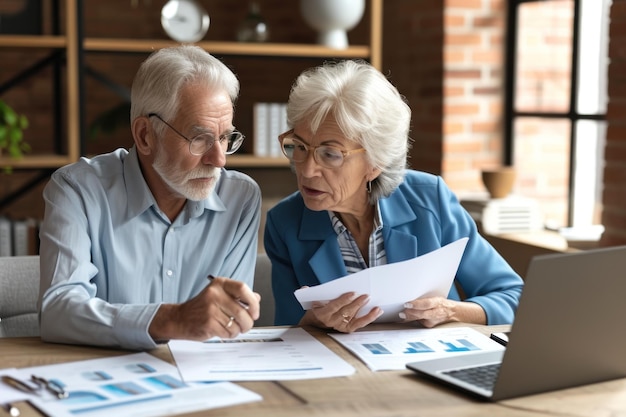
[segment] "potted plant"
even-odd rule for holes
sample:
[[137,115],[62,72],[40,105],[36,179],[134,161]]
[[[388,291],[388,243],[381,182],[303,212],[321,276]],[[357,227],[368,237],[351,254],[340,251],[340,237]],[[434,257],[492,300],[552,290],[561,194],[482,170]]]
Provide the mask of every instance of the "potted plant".
[[28,120],[25,115],[19,114],[4,101],[0,99],[0,156],[5,152],[12,158],[18,158],[22,157],[24,153],[30,151],[30,145],[24,141],[23,131],[28,127]]

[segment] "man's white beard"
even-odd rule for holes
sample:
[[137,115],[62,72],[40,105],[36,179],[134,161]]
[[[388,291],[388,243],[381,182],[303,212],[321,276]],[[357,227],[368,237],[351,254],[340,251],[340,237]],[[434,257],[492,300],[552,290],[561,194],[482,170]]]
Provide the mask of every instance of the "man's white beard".
[[[178,173],[175,165],[169,163],[165,154],[161,146],[158,146],[154,162],[153,167],[167,185],[174,191],[186,198],[193,201],[198,201],[206,199],[213,191],[221,175],[221,168],[201,166],[193,169],[194,170],[184,173]],[[197,178],[210,179],[212,180],[207,184],[203,181],[201,186],[196,182],[189,181]]]

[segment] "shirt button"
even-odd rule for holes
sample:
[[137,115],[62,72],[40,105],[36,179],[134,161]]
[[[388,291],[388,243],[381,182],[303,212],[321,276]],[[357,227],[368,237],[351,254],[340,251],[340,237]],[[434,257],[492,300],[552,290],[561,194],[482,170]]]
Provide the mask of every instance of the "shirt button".
[[171,270],[167,270],[166,273],[167,276],[169,277],[173,276],[173,271]]

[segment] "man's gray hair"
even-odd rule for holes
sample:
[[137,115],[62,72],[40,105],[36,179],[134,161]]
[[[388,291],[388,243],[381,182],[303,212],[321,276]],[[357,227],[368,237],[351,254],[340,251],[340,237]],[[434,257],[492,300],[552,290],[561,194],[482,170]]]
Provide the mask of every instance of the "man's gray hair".
[[[131,106],[130,117],[131,123],[136,117],[145,116],[152,112],[159,114],[164,120],[170,120],[176,116],[179,109],[180,90],[189,83],[196,83],[210,87],[218,91],[226,91],[234,105],[239,93],[239,81],[233,72],[223,63],[198,46],[190,45],[182,45],[174,47],[164,48],[154,52],[142,63],[133,81],[131,92]],[[154,127],[158,134],[162,134],[165,127],[162,123]]]

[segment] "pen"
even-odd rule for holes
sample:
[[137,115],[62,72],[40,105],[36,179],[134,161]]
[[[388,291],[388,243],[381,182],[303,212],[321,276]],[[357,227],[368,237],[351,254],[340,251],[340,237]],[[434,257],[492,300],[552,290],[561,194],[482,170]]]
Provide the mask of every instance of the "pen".
[[[234,299],[238,302],[241,307],[247,310],[249,309],[249,305],[238,298]],[[216,277],[211,274],[210,273],[207,277],[210,283],[215,279],[215,278]]]
[[36,388],[21,380],[8,375],[2,375],[2,382],[18,390],[26,393],[33,394],[37,392]]
[[[33,375],[31,375],[31,381],[27,382],[8,375],[2,375],[2,382],[20,391],[31,394],[40,395],[39,391],[42,387],[59,399],[63,399],[68,397],[67,393],[59,384],[54,381],[48,380],[44,378]],[[29,384],[32,381],[36,386]]]

